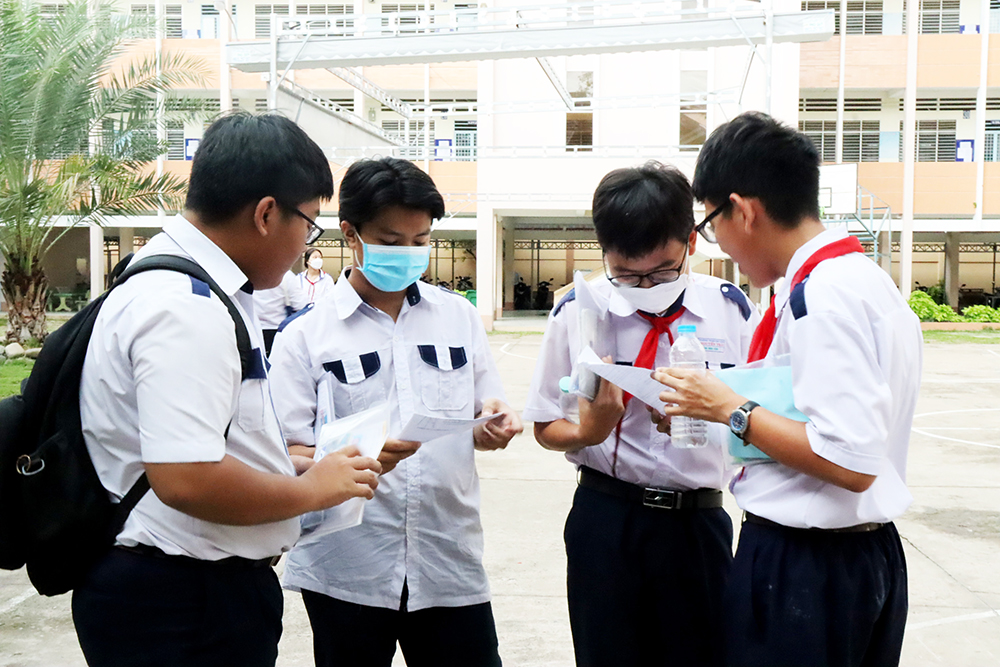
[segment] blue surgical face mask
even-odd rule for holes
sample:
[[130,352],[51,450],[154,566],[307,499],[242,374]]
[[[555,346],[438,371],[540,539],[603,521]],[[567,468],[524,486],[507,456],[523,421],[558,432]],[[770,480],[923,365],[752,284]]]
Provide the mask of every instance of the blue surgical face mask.
[[369,283],[377,289],[384,292],[401,292],[419,280],[429,265],[430,246],[394,246],[372,245],[365,243],[358,235],[363,251],[363,265],[356,262],[356,268],[362,272]]

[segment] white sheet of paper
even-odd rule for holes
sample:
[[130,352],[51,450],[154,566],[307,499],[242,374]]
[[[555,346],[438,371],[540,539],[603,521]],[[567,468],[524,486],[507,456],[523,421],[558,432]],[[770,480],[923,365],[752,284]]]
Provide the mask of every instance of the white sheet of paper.
[[661,383],[653,379],[649,369],[611,364],[602,361],[594,351],[588,347],[581,352],[577,362],[596,374],[619,387],[647,405],[661,411],[664,407],[664,402],[659,399],[659,393],[671,390]]
[[449,435],[460,433],[474,428],[480,424],[499,418],[503,415],[500,413],[474,419],[447,418],[416,414],[408,422],[394,439],[404,441],[410,441],[424,443]]

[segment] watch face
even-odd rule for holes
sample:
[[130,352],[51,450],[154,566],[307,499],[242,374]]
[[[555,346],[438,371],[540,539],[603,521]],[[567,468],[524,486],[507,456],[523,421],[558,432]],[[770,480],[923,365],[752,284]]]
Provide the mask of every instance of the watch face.
[[746,414],[742,410],[737,410],[732,413],[730,417],[730,427],[734,432],[741,433],[745,430],[748,422]]

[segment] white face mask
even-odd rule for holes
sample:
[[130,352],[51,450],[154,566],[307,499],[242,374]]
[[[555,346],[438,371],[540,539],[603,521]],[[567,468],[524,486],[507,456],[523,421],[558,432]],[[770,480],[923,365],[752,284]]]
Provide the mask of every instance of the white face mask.
[[689,275],[685,273],[680,275],[676,281],[654,285],[648,288],[614,286],[619,294],[639,310],[656,315],[666,310],[676,302],[688,285]]
[[318,271],[322,270],[323,266],[323,258],[319,257],[314,257],[309,260],[309,267],[313,269]]

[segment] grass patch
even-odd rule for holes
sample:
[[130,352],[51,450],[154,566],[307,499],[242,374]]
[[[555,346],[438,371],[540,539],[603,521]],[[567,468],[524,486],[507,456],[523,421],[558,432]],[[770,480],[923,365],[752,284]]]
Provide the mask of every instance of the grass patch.
[[511,331],[494,329],[493,331],[487,332],[489,336],[509,335],[516,336],[541,336],[545,332],[539,331]]
[[930,330],[923,332],[924,342],[947,343],[1000,344],[1000,329],[991,328],[978,331],[952,331]]
[[2,398],[19,393],[20,389],[21,381],[29,375],[34,362],[26,359],[13,359],[0,362],[0,398]]

